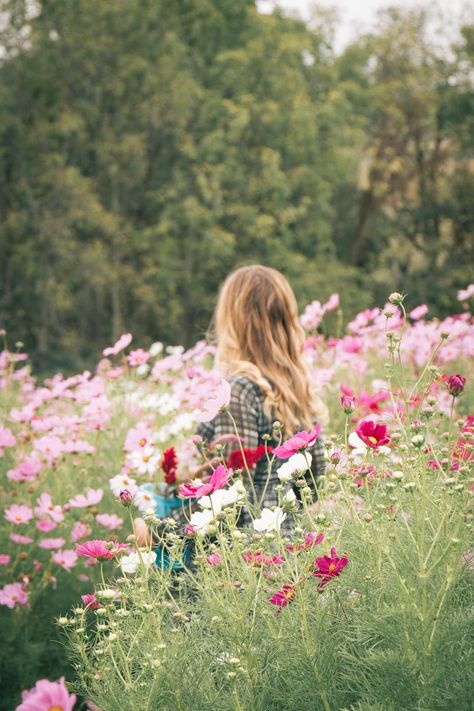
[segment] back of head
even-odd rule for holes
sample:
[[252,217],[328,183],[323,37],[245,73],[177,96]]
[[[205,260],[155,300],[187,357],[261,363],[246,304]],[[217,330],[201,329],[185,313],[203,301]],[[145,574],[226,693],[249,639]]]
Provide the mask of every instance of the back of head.
[[217,339],[217,364],[232,374],[245,375],[255,382],[265,394],[265,408],[281,421],[287,434],[301,426],[309,428],[315,420],[321,421],[327,418],[327,411],[312,391],[308,369],[303,358],[304,332],[299,322],[296,299],[287,279],[279,272],[268,267],[255,265],[241,268],[230,274],[222,286],[215,314],[215,335]]

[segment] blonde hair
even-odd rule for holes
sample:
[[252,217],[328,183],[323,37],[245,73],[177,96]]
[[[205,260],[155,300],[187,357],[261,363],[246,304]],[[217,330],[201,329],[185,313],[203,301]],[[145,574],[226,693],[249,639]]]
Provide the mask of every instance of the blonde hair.
[[254,381],[264,394],[264,409],[267,414],[280,420],[286,434],[292,433],[299,427],[311,428],[315,420],[325,425],[328,418],[328,410],[312,390],[309,371],[303,357],[304,332],[299,322],[296,298],[287,280],[279,271],[263,266],[255,265],[240,268],[230,274],[222,285],[213,321],[211,336],[217,343],[216,365],[234,375],[243,375]]

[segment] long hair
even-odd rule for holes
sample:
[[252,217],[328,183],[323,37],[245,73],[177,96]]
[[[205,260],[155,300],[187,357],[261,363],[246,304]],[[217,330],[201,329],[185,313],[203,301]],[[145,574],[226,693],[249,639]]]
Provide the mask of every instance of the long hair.
[[276,417],[282,424],[286,435],[292,433],[299,427],[311,428],[315,421],[325,423],[328,418],[328,410],[312,390],[308,367],[303,358],[304,331],[299,322],[296,298],[287,280],[279,271],[263,266],[255,265],[240,268],[230,274],[222,285],[211,329],[211,338],[217,342],[216,365],[234,375],[244,375],[257,384],[264,395],[264,410],[271,417]]

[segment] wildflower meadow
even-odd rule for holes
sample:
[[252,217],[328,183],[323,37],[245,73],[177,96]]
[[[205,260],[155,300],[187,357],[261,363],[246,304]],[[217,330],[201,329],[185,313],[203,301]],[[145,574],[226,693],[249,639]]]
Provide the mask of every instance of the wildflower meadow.
[[[430,318],[429,306],[410,303],[410,295],[391,293],[385,305],[362,311],[344,327],[337,293],[324,304],[314,300],[300,317],[306,333],[305,350],[316,392],[329,409],[329,422],[287,437],[276,421],[264,444],[252,450],[243,443],[228,456],[224,444],[207,442],[195,434],[197,425],[228,409],[230,387],[213,366],[213,346],[201,341],[190,349],[135,343],[130,333],[105,349],[95,371],[37,382],[22,349],[5,342],[0,357],[0,452],[1,480],[0,613],[2,633],[0,708],[22,711],[155,711],[270,711],[461,711],[474,708],[473,598],[474,326],[471,308],[474,284],[458,292],[458,312],[442,320]],[[268,509],[251,497],[252,468],[262,457],[278,469],[278,505]],[[325,474],[310,488],[310,446],[322,434],[327,462]],[[170,513],[181,509],[187,523],[182,531]],[[238,525],[244,508],[250,524]]]

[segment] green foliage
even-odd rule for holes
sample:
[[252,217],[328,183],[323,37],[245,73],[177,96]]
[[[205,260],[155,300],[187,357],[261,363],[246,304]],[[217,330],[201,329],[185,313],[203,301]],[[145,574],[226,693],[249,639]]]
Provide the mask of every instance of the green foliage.
[[387,283],[409,283],[413,301],[427,301],[441,316],[453,309],[452,293],[472,279],[472,49],[472,26],[464,29],[463,41],[447,57],[426,37],[426,15],[388,11],[375,34],[360,38],[338,58],[332,53],[330,20],[313,29],[280,14],[259,16],[252,0],[127,1],[113,0],[43,1],[37,11],[21,0],[1,0],[4,55],[0,62],[0,321],[15,339],[22,338],[40,370],[77,369],[94,361],[103,345],[128,329],[138,338],[190,344],[206,330],[219,284],[228,271],[241,263],[260,262],[286,271],[301,302],[316,292],[321,300],[339,288],[347,316],[381,298]]

